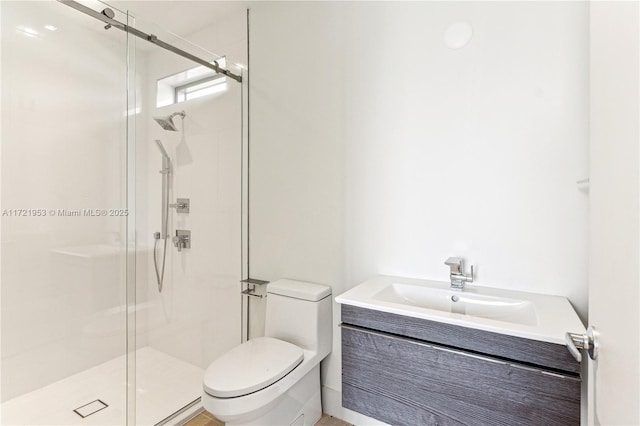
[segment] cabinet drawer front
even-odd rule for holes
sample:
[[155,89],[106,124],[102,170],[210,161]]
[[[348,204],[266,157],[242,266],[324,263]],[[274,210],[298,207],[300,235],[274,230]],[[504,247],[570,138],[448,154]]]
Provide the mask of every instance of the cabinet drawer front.
[[569,373],[580,375],[580,365],[571,355],[564,345],[543,342],[458,326],[423,319],[404,316],[346,305],[342,305],[342,322],[348,324],[381,331],[435,343],[464,349],[476,352]]
[[538,370],[417,341],[349,327],[342,327],[343,406],[394,425],[532,425],[550,425],[567,426],[580,424],[580,380],[574,377],[546,373]]

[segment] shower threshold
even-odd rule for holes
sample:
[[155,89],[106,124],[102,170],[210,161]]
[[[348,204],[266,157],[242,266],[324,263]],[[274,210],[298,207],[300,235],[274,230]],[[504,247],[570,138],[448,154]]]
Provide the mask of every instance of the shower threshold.
[[[66,426],[79,425],[105,425],[121,426],[126,423],[126,356],[120,356],[104,363],[5,402],[1,406],[1,425],[62,425]],[[150,347],[145,347],[136,351],[136,399],[135,404],[136,420],[135,424],[140,426],[155,425],[200,397],[204,370],[191,364],[178,359]],[[107,406],[83,418],[74,410],[97,399]]]

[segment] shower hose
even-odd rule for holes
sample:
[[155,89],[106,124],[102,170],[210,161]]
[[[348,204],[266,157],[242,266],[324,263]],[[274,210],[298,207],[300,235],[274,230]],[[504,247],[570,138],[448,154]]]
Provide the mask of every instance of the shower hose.
[[164,239],[164,244],[162,258],[162,266],[160,271],[158,265],[157,250],[158,244],[161,237],[160,231],[154,234],[154,252],[153,250],[154,266],[157,280],[158,290],[160,294],[162,292],[164,275],[165,271],[166,255],[167,248],[168,220],[169,203],[167,196],[167,200],[164,207],[165,207],[164,223],[162,224],[164,231],[165,238]]

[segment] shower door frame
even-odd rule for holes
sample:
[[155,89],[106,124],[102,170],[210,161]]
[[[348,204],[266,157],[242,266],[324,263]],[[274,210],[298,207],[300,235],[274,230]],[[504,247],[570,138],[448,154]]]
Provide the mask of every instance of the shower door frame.
[[[136,339],[137,335],[136,310],[137,299],[136,260],[136,179],[136,115],[131,113],[136,111],[139,106],[139,101],[136,94],[136,38],[132,37],[130,33],[126,31],[126,101],[126,161],[125,174],[126,208],[128,213],[126,221],[126,263],[125,267],[126,273],[125,285],[126,297],[126,414],[127,426],[136,425]],[[126,10],[127,26],[135,24],[135,18]]]

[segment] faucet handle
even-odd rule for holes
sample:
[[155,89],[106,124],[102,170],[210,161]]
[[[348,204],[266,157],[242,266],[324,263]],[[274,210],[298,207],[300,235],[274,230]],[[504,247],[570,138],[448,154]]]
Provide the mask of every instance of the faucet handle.
[[183,245],[183,241],[182,237],[178,236],[174,236],[173,238],[172,236],[172,241],[178,252],[181,252],[182,250]]
[[191,248],[191,230],[180,230],[176,229],[176,233],[172,240],[172,241],[179,252],[183,249],[187,249]]

